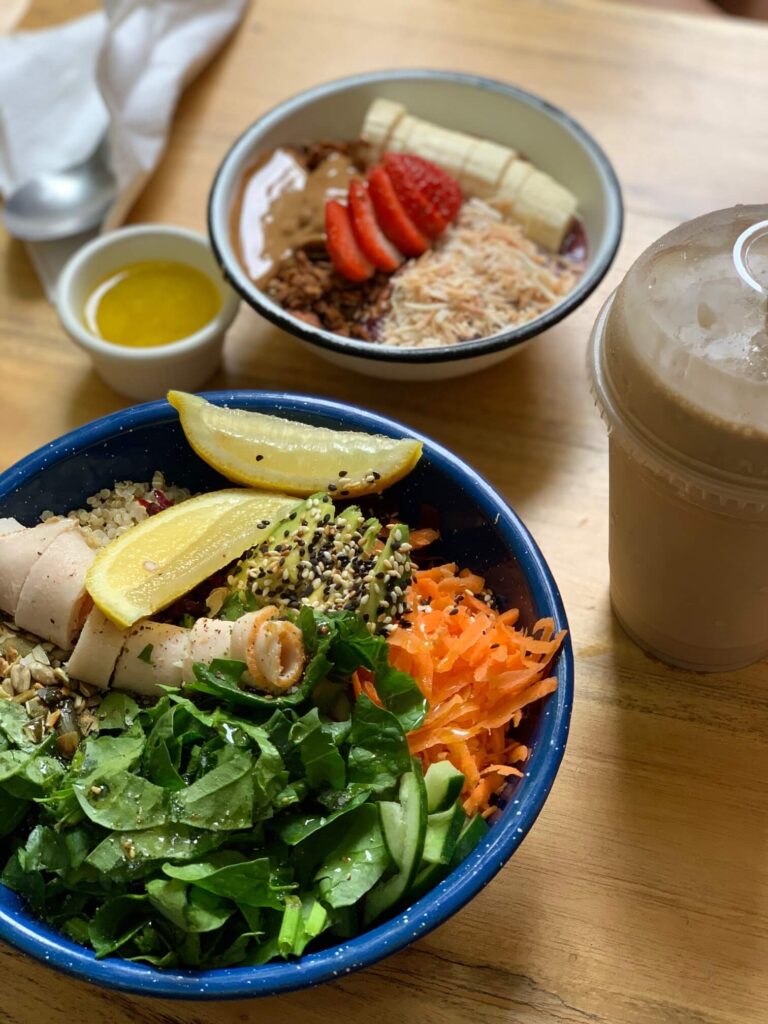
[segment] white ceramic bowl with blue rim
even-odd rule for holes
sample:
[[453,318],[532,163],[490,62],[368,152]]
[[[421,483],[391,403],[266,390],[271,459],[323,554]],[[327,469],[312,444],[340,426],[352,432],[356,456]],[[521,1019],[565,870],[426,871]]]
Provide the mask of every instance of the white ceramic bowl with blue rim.
[[[532,750],[523,777],[506,786],[488,833],[467,859],[434,889],[407,909],[358,937],[321,948],[298,959],[255,966],[198,971],[158,968],[117,958],[96,959],[94,952],[69,940],[36,918],[17,895],[0,884],[0,939],[66,973],[117,990],[167,998],[208,999],[271,995],[312,986],[370,965],[428,933],[471,900],[497,874],[520,845],[539,814],[555,778],[565,749],[573,695],[573,656],[568,636],[552,668],[558,690],[533,707],[526,719],[524,738]],[[359,408],[313,397],[269,392],[214,392],[205,396],[217,404],[256,410],[323,426],[418,438],[424,442],[423,456],[413,473],[388,490],[406,521],[415,522],[424,503],[437,508],[441,516],[440,556],[484,574],[503,606],[520,608],[522,625],[531,626],[539,617],[553,617],[556,629],[567,629],[565,611],[553,576],[531,535],[505,500],[480,476],[451,452],[403,425]],[[165,469],[171,481],[195,491],[215,489],[226,482],[197,457],[186,442],[175,410],[164,400],[129,408],[92,422],[39,449],[0,475],[0,517],[12,516],[32,526],[44,509],[65,510],[81,506],[87,496],[122,479],[147,480],[156,468]]]
[[[226,155],[215,178],[209,198],[208,225],[212,246],[226,278],[252,308],[330,361],[365,374],[390,379],[415,380],[445,379],[484,369],[503,360],[568,315],[584,302],[605,276],[615,256],[622,234],[623,210],[619,183],[608,157],[585,129],[554,105],[515,86],[477,76],[437,70],[381,71],[338,80],[309,89],[277,106],[245,130]],[[511,146],[570,189],[578,197],[578,212],[586,230],[588,253],[585,272],[571,292],[547,312],[528,323],[482,339],[448,347],[418,348],[389,347],[340,336],[309,324],[286,311],[255,284],[241,265],[232,238],[231,215],[244,175],[262,155],[279,146],[315,140],[357,138],[370,103],[379,96],[404,103],[411,113],[440,125]]]

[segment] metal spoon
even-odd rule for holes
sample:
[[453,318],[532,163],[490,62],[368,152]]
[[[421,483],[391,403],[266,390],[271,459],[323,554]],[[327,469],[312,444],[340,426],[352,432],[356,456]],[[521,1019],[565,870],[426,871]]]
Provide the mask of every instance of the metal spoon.
[[27,241],[49,241],[70,237],[99,226],[116,194],[116,183],[108,165],[106,143],[104,140],[91,156],[83,162],[60,171],[41,174],[23,183],[8,195],[3,208],[3,215],[6,227],[11,235]]

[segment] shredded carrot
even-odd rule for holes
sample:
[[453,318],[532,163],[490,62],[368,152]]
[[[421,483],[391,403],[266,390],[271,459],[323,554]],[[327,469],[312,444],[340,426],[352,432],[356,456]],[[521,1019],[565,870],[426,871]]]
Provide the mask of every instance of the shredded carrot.
[[409,538],[409,543],[412,550],[417,550],[429,545],[438,539],[439,535],[438,531],[430,528],[423,528],[410,531]]
[[[552,619],[539,620],[529,633],[515,627],[520,614],[516,608],[499,614],[484,601],[485,581],[480,577],[449,564],[414,572],[407,594],[407,626],[398,626],[388,637],[391,664],[413,676],[431,705],[424,724],[408,735],[410,750],[421,758],[424,766],[448,759],[466,776],[463,797],[466,813],[487,816],[493,811],[492,797],[502,789],[510,777],[523,775],[513,764],[527,761],[529,748],[509,736],[509,729],[519,726],[525,707],[555,690],[557,680],[546,671],[562,643],[564,632],[556,633]],[[357,686],[374,699],[374,685],[363,676]]]

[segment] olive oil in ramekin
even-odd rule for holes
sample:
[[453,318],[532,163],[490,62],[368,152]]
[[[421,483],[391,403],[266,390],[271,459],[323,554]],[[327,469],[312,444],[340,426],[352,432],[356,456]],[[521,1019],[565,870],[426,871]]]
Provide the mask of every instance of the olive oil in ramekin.
[[154,347],[169,344],[194,334],[214,319],[221,307],[221,295],[215,284],[205,273],[185,263],[161,260],[150,260],[128,264],[113,272],[98,284],[86,300],[83,316],[86,328],[102,340],[118,345],[136,348]]

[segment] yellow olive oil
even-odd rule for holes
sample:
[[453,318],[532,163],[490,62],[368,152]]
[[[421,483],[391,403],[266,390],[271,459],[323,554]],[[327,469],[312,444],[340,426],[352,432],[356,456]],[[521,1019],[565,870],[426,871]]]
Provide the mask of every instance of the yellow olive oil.
[[94,334],[108,342],[129,347],[153,347],[167,344],[189,336],[206,326],[217,314],[221,306],[221,296],[215,284],[206,274],[186,264],[174,261],[152,260],[129,264],[112,273],[97,285],[86,301],[84,312],[85,326]]

